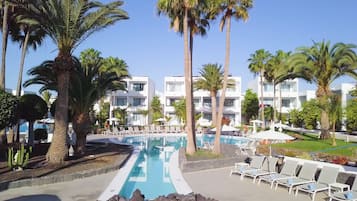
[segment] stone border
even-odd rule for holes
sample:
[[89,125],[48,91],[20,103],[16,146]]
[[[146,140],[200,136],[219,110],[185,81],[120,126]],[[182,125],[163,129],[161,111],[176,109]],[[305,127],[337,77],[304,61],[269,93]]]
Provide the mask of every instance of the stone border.
[[70,174],[60,175],[47,176],[43,177],[26,179],[14,181],[0,182],[0,192],[6,190],[13,188],[27,187],[32,186],[36,186],[48,184],[52,184],[62,182],[72,181],[76,179],[79,179],[88,177],[96,175],[104,174],[110,172],[120,169],[127,161],[129,159],[133,152],[131,152],[124,160],[119,163],[117,163],[114,165],[109,165],[102,168],[94,169]]
[[179,166],[181,170],[183,173],[190,172],[198,171],[202,170],[219,168],[226,167],[234,166],[234,163],[238,162],[242,162],[248,157],[242,155],[230,156],[222,158],[205,160],[193,161],[188,161],[185,154],[185,150],[181,148],[179,151]]

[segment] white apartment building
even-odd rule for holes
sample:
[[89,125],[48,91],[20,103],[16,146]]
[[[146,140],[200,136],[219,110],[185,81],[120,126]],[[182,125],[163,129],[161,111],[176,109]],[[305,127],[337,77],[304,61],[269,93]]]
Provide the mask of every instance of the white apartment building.
[[[281,83],[276,85],[275,90],[275,105],[278,111],[279,111],[280,107],[281,107],[281,112],[284,113],[289,113],[290,110],[295,109],[299,107],[299,80],[297,79],[290,79],[292,80],[287,80]],[[274,88],[273,84],[264,80],[263,85],[262,84],[259,76],[254,82],[252,87],[251,87],[254,92],[257,93],[260,105],[262,104],[261,101],[262,94],[261,93],[261,89],[263,86],[263,96],[264,98],[263,103],[266,107],[268,105],[273,107],[274,105]]]
[[[164,115],[171,117],[170,121],[167,123],[170,125],[179,125],[182,123],[177,119],[173,105],[174,102],[184,98],[185,96],[185,84],[183,76],[172,76],[164,78]],[[232,76],[228,78],[235,81],[236,85],[234,89],[227,89],[226,94],[224,111],[223,112],[223,116],[228,117],[231,121],[231,125],[236,126],[241,124],[241,77],[232,77]],[[193,98],[196,113],[201,113],[202,115],[201,119],[197,122],[201,122],[201,125],[208,122],[212,121],[211,108],[211,99],[209,91],[198,90],[194,91]],[[220,92],[218,92],[217,97],[217,110],[219,102]],[[199,77],[194,77],[193,80],[199,79]]]
[[[353,98],[349,93],[355,88],[356,84],[354,83],[342,83],[334,87],[331,87],[331,91],[341,96],[341,104],[342,108],[345,108],[347,106],[347,102]],[[299,98],[300,106],[298,107],[301,107],[304,102],[316,98],[316,90],[307,90],[305,91],[300,93]]]
[[[117,108],[126,109],[127,117],[126,121],[128,125],[147,125],[151,123],[151,119],[150,115],[143,114],[143,111],[149,111],[150,107],[151,101],[155,94],[155,87],[153,81],[149,77],[143,76],[134,76],[131,78],[125,79],[128,91],[123,91],[119,90],[110,93],[110,121],[115,119],[113,112],[113,110]],[[112,125],[113,121],[110,122]]]

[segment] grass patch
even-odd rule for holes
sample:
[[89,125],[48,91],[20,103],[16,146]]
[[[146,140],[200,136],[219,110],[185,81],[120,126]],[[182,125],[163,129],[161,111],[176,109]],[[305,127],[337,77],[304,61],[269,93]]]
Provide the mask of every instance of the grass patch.
[[333,155],[347,156],[352,157],[350,156],[355,156],[357,153],[357,143],[354,143],[346,142],[342,140],[336,140],[336,142],[337,146],[332,146],[332,139],[322,140],[317,139],[317,137],[313,135],[309,134],[302,134],[301,137],[297,138],[300,140],[293,141],[289,143],[275,144],[271,145],[274,147],[279,148],[291,149],[309,152],[326,153]]
[[222,156],[220,155],[219,155],[212,153],[210,150],[200,149],[196,151],[195,154],[191,155],[186,154],[187,161],[188,160],[192,161],[199,160],[204,160],[220,158]]

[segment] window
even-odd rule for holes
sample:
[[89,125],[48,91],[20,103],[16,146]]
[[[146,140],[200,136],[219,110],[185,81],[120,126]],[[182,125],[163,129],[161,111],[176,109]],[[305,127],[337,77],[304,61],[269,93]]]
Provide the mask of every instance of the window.
[[167,100],[167,104],[165,105],[169,106],[173,106],[173,105],[175,102],[180,100],[181,99],[173,98],[168,98]]
[[207,107],[211,107],[211,99],[209,99],[205,98],[204,100],[203,98],[203,105]]
[[115,105],[118,106],[126,106],[127,104],[127,98],[125,97],[116,97],[116,100]]
[[133,106],[142,106],[142,105],[144,101],[144,99],[140,98],[133,98]]
[[182,92],[183,90],[184,83],[182,82],[168,82],[166,87],[166,91],[169,92]]
[[143,91],[144,89],[145,84],[143,83],[133,83],[133,90],[136,91]]
[[208,119],[206,120],[212,121],[212,114],[210,113],[204,113],[203,115],[203,119]]
[[225,107],[233,107],[234,105],[234,99],[225,99],[224,104]]
[[199,107],[200,105],[200,100],[198,99],[193,99],[194,105],[195,107]]
[[283,99],[282,102],[282,107],[290,107],[290,100],[288,99]]
[[265,82],[263,86],[264,92],[273,92],[273,85],[271,84],[267,84]]

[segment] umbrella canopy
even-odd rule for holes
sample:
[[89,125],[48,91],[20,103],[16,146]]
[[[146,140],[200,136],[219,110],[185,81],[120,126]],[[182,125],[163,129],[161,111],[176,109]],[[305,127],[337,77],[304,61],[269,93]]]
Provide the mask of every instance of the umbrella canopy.
[[47,119],[42,119],[37,121],[37,122],[47,124],[54,124],[54,119],[52,118],[45,118]]
[[163,118],[159,118],[154,121],[159,122],[165,122],[167,120]]
[[288,135],[281,132],[276,131],[272,130],[265,130],[267,131],[262,131],[255,134],[250,135],[249,138],[257,139],[274,140],[291,140],[296,139],[293,137]]
[[[222,131],[232,132],[237,131],[238,131],[240,130],[236,128],[231,126],[225,125],[222,126]],[[216,128],[212,128],[214,129],[211,129],[211,131],[216,131]]]
[[119,119],[114,117],[107,119],[109,121],[119,121]]
[[263,121],[256,119],[258,120],[251,120],[250,122],[254,123],[263,124]]
[[[275,131],[276,130],[269,129],[271,130],[268,130],[256,133],[249,136],[249,138],[255,139],[266,140],[282,140],[280,141],[287,140],[291,140],[295,139],[295,138],[283,133]],[[270,143],[269,150],[269,151],[270,156],[272,152],[271,145]]]
[[287,128],[290,126],[280,123],[274,123],[274,127],[277,128]]

